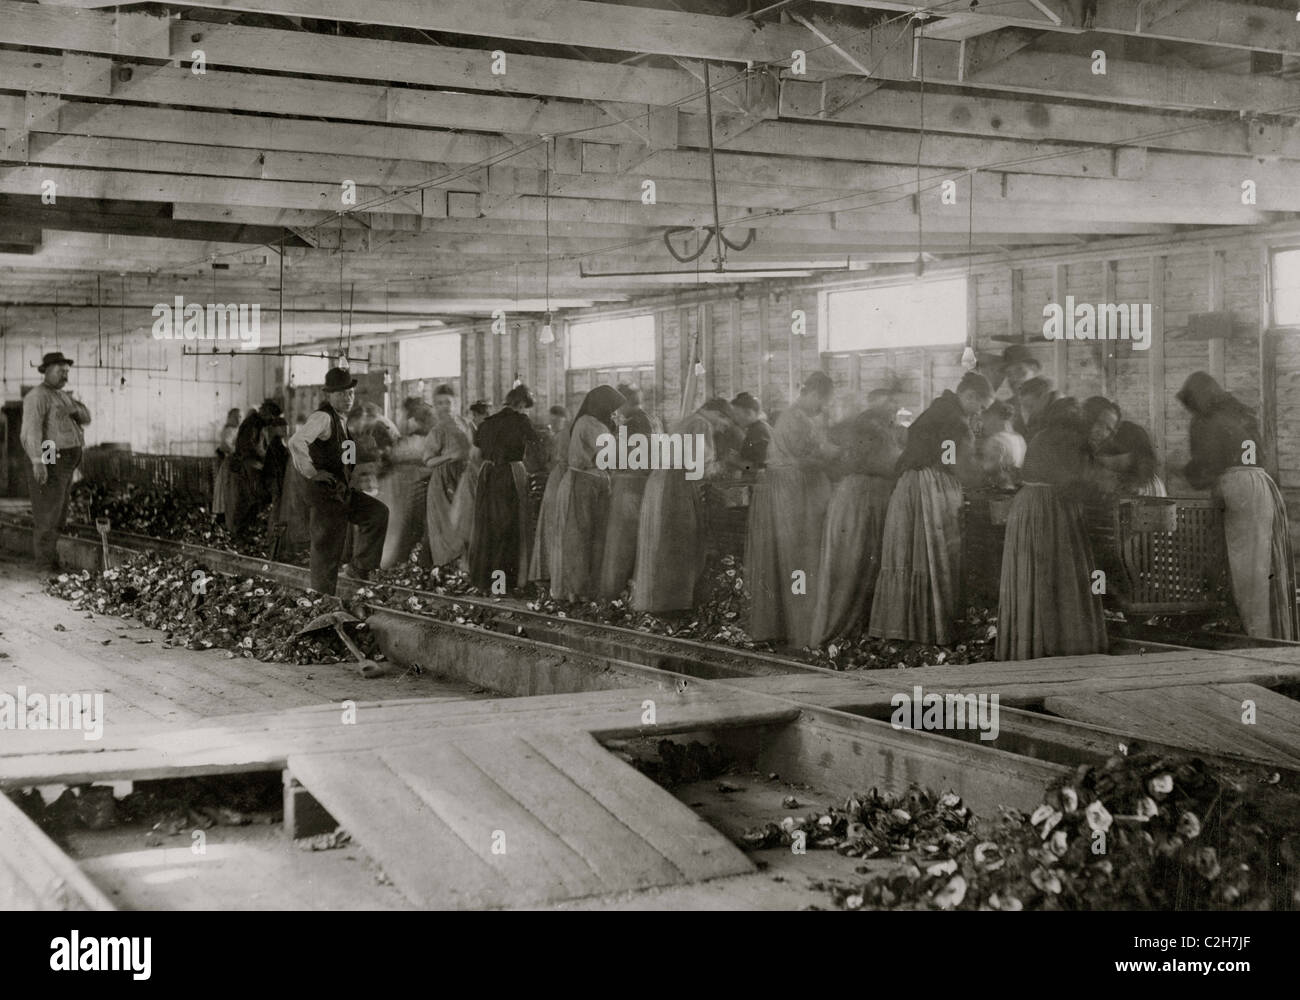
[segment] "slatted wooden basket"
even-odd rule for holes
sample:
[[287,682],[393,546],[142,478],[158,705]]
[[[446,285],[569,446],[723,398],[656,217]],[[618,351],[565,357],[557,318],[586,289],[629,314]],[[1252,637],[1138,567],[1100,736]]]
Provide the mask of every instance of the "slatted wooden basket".
[[[1114,510],[1114,536],[1119,560],[1126,577],[1121,605],[1127,613],[1175,613],[1216,610],[1222,606],[1224,595],[1226,554],[1221,500],[1179,497],[1162,506],[1173,512],[1173,530],[1152,530],[1152,517],[1142,509],[1152,507],[1151,498],[1140,498],[1141,502],[1120,501]],[[1168,515],[1162,512],[1160,528],[1168,524]]]

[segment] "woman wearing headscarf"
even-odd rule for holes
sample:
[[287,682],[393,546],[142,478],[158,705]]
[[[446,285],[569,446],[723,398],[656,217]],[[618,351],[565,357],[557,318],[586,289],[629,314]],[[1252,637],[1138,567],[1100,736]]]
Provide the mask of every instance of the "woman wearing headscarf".
[[611,385],[599,385],[587,394],[574,420],[569,439],[567,469],[560,483],[556,498],[556,532],[550,541],[549,562],[552,596],[557,599],[591,599],[597,595],[609,511],[610,491],[610,473],[596,465],[602,436],[616,434],[613,415],[627,400]]
[[1176,397],[1192,415],[1189,433],[1191,459],[1183,474],[1195,489],[1208,489],[1224,502],[1224,528],[1232,592],[1243,627],[1250,636],[1295,640],[1300,636],[1296,603],[1296,582],[1285,502],[1276,484],[1262,466],[1265,460],[1256,414],[1203,371],[1191,374]]
[[465,542],[452,521],[452,504],[460,481],[465,472],[473,432],[468,422],[455,412],[455,392],[450,386],[443,384],[435,389],[433,398],[434,422],[424,438],[423,465],[431,471],[428,482],[425,510],[426,535],[432,566],[442,566],[459,558],[465,550]]
[[469,551],[470,582],[481,591],[499,594],[513,589],[526,580],[532,534],[529,522],[526,455],[539,444],[539,435],[524,412],[535,404],[528,387],[521,384],[511,389],[501,410],[484,420],[478,429],[477,444],[482,460],[475,497],[475,509]]
[[706,480],[719,472],[716,439],[733,426],[733,409],[724,399],[714,398],[676,424],[671,433],[681,435],[682,446],[694,449],[691,463],[703,473],[703,479],[687,479],[687,469],[656,469],[649,475],[639,513],[630,605],[637,611],[662,614],[689,610],[695,606],[697,585],[705,569],[708,543],[702,489]]
[[1088,537],[1081,499],[1105,484],[1106,477],[1095,460],[1089,437],[1090,425],[1076,399],[1063,397],[1054,400],[1040,416],[1038,431],[1028,445],[1023,470],[1024,483],[1011,504],[1006,527],[999,592],[996,659],[1015,660],[1106,652],[1107,640],[1101,597],[1093,592],[1092,573],[1097,567]]
[[550,577],[550,564],[549,553],[552,542],[558,531],[556,520],[559,487],[568,468],[568,453],[570,430],[567,413],[564,407],[557,405],[550,407],[548,424],[551,434],[548,462],[549,471],[539,509],[528,578],[532,581],[548,581]]
[[901,452],[892,424],[892,416],[868,410],[832,430],[831,440],[845,448],[841,463],[845,474],[832,488],[821,546],[820,584],[811,640],[813,646],[866,627],[879,568],[884,523],[895,480],[894,467]]
[[827,469],[839,452],[829,441],[820,418],[833,397],[833,383],[827,374],[817,370],[806,379],[797,401],[778,416],[773,427],[765,469],[759,474],[750,510],[745,565],[751,597],[750,635],[757,641],[781,640],[798,649],[812,643],[813,623],[819,592],[820,550],[831,489]]
[[955,392],[946,389],[909,427],[906,444],[895,468],[899,476],[887,510],[882,543],[881,566],[870,614],[869,636],[947,645],[954,640],[953,621],[960,607],[963,481],[976,482],[980,476],[970,418],[992,403],[993,392],[985,376],[969,371],[961,380]]
[[[609,514],[599,575],[598,597],[603,600],[611,600],[619,597],[627,587],[636,565],[641,508],[651,470],[616,469],[610,472],[611,484]],[[642,407],[641,391],[635,386],[620,384],[617,391],[627,400],[615,415],[619,428],[625,428],[630,447],[634,437],[642,437],[648,444],[656,428],[650,417]]]

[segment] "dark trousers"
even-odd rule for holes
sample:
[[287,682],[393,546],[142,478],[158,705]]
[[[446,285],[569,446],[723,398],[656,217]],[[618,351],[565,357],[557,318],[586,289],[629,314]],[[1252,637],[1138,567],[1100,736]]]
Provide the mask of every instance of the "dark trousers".
[[310,511],[310,572],[312,589],[324,594],[334,595],[350,526],[357,527],[350,564],[357,570],[371,571],[379,567],[388,524],[389,510],[383,503],[355,489],[349,489],[345,500],[336,500],[332,489],[320,483],[310,482],[308,496]]
[[59,533],[65,523],[73,474],[80,462],[82,451],[80,447],[59,450],[56,463],[47,466],[47,479],[45,485],[39,485],[31,472],[31,495],[33,515],[33,547],[36,566],[39,571],[52,571],[58,567],[57,542]]

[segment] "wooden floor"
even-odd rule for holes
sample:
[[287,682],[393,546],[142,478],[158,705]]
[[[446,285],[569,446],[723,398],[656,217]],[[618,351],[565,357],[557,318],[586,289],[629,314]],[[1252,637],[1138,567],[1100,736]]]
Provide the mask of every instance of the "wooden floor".
[[[1023,796],[1063,769],[1054,763],[927,733],[902,733],[859,716],[883,717],[899,691],[997,693],[1021,733],[1036,719],[1081,722],[1100,746],[1141,739],[1300,770],[1300,704],[1268,688],[1300,684],[1300,650],[1188,651],[1118,657],[1094,656],[887,671],[706,681],[667,673],[635,687],[520,698],[470,698],[467,688],[424,677],[363,681],[344,665],[313,667],[265,664],[134,641],[156,634],[101,615],[88,619],[41,592],[35,576],[13,561],[0,564],[0,690],[106,691],[110,718],[101,741],[87,742],[79,732],[6,731],[0,745],[0,789],[274,769],[287,770],[364,846],[411,905],[428,908],[534,906],[742,876],[754,868],[744,854],[679,801],[599,745],[608,739],[728,729],[776,733],[800,754],[826,762],[827,787],[897,784],[914,766],[959,783],[963,769],[978,770],[999,789],[1015,776]],[[11,874],[20,862],[49,871],[49,884],[80,886],[82,898],[97,899],[94,888],[41,844],[34,854],[29,842],[22,860],[0,848]],[[24,820],[9,808],[0,819],[16,829]],[[654,723],[646,725],[647,702],[654,702]]]

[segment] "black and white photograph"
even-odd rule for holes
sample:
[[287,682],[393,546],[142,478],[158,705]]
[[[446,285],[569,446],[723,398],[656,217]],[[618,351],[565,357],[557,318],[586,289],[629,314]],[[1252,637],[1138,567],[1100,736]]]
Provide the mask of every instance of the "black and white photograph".
[[[144,914],[391,913],[397,929],[432,911],[732,913],[871,912],[876,946],[917,939],[889,913],[928,911],[927,939],[972,910],[1146,915],[1088,956],[1100,973],[1147,982],[1163,972],[1241,983],[1261,945],[1243,914],[1300,909],[1300,641],[1296,557],[1300,526],[1300,2],[1282,0],[0,0],[0,910],[64,914],[23,962],[50,974],[112,972],[124,983],[152,976]],[[1047,948],[1052,924],[1012,932],[981,917],[961,937],[998,934],[1002,950]]]

